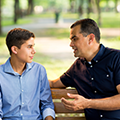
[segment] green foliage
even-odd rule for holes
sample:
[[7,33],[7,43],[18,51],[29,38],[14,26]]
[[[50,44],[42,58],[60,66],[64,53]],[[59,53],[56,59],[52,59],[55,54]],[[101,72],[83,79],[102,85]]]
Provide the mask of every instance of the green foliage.
[[[14,25],[14,23],[13,18],[9,17],[4,17],[2,20],[2,26],[5,26]],[[27,24],[32,22],[32,20],[28,18],[24,17],[25,18],[19,18],[16,24],[26,24],[27,22]]]
[[[120,28],[120,13],[108,12],[102,12],[101,15],[102,26],[100,27],[105,28]],[[91,13],[90,16],[90,18],[95,20],[97,23],[97,14]],[[87,14],[82,15],[84,16],[85,19],[87,15]]]
[[117,49],[120,49],[120,35],[119,37],[109,38],[104,37],[106,38],[102,38],[101,43],[103,43],[105,46]]
[[34,0],[34,5],[37,6],[35,5],[39,5],[43,6],[44,9],[48,9],[49,8],[54,9],[52,8],[57,9],[61,9],[70,7],[69,6],[69,0]]
[[110,12],[106,12],[102,13],[102,27],[105,28],[120,28],[120,13],[116,13],[112,12],[108,13]]
[[5,43],[5,37],[0,37],[0,47],[4,45]]

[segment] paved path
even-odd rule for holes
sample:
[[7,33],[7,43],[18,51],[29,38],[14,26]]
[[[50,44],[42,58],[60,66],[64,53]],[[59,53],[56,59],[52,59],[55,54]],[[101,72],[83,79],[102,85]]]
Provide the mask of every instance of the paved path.
[[[40,37],[38,34],[36,40],[37,50],[38,50],[42,53],[51,57],[54,59],[72,59],[70,60],[76,59],[73,56],[72,50],[69,46],[69,38],[66,40],[58,40],[54,38],[46,37]],[[69,28],[72,23],[76,21],[75,19],[65,19],[63,24],[63,22],[62,22],[59,24],[55,24],[54,19],[36,19],[33,23],[21,25],[15,25],[3,27],[3,32],[6,33],[10,30],[14,28],[19,27],[27,29],[34,32],[36,35],[36,31],[38,31],[44,28],[44,29],[51,28]],[[116,36],[120,36],[120,27],[119,29],[109,28],[111,29],[106,28],[102,28],[100,29],[103,36],[111,37]]]
[[[38,19],[34,19],[36,20],[32,23],[20,25],[14,25],[3,27],[2,31],[4,32],[2,33],[6,33],[10,30],[16,27],[19,27],[27,29],[31,31],[35,32],[40,29],[55,28],[69,28],[72,23],[76,21],[75,19],[64,19],[64,21],[58,24],[55,23],[54,19],[47,18],[49,19],[41,18],[36,18]],[[120,36],[120,28],[102,28],[100,29],[102,34],[102,35],[111,36]]]

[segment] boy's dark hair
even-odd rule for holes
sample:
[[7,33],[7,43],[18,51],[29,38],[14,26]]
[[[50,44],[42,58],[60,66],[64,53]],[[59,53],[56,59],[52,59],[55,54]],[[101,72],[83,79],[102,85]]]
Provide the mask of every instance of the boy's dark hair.
[[84,34],[82,35],[86,37],[88,35],[92,33],[95,35],[95,38],[98,43],[100,42],[100,32],[99,28],[97,24],[94,20],[87,18],[89,19],[85,19],[79,20],[72,24],[70,28],[72,28],[78,25],[80,25],[80,33]]
[[23,44],[32,37],[35,38],[35,37],[34,33],[31,32],[25,29],[19,28],[15,28],[11,30],[10,30],[7,35],[6,40],[6,44],[10,53],[11,56],[12,50],[11,52],[11,47],[14,46],[18,47],[20,50],[21,45]]

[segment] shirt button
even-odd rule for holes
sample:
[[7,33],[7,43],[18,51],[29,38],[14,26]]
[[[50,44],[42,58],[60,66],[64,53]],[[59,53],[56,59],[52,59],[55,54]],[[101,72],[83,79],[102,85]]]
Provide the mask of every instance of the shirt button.
[[109,77],[109,75],[106,76]]
[[24,105],[24,103],[21,104]]
[[23,89],[22,92],[24,91]]
[[91,80],[94,80],[94,78],[91,78]]
[[95,61],[98,62],[98,60]]
[[94,93],[97,93],[97,91],[94,91]]
[[100,115],[101,119],[103,116],[104,115]]
[[22,112],[21,115],[22,116],[23,116]]
[[92,68],[94,66],[91,65],[90,67]]

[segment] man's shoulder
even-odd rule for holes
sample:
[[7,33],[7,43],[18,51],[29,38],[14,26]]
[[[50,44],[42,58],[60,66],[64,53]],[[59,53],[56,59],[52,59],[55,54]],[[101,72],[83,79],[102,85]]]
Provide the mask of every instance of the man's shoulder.
[[80,57],[76,59],[75,62],[76,63],[80,63],[85,61],[85,58],[81,57]]
[[114,55],[112,56],[116,55],[120,56],[120,50],[112,48],[106,47],[105,50],[105,54],[103,55],[109,54]]
[[120,53],[120,50],[118,49],[107,47],[106,46],[105,50],[111,52],[115,52]]
[[84,65],[85,61],[86,62],[85,58],[80,57],[76,59],[72,65],[74,67],[75,67],[78,66],[76,67],[83,65]]

